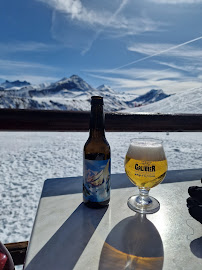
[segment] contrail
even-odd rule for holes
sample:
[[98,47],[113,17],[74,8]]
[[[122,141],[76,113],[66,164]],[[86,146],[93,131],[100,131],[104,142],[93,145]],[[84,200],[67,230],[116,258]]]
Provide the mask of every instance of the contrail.
[[[92,46],[95,41],[103,31],[103,29],[99,29],[101,30],[98,30],[95,34],[94,38],[90,41],[88,45],[81,53],[83,55],[87,53],[91,48]],[[123,0],[120,5],[114,13],[109,19],[107,23],[108,26],[114,18],[118,15],[128,2],[128,0]]]
[[143,58],[137,60],[124,65],[120,66],[111,70],[114,70],[112,71],[120,69],[127,66],[132,65],[132,64],[140,62],[153,57],[164,53],[164,52],[168,52],[169,51],[180,47],[196,41],[202,39],[202,36],[201,35],[200,37],[193,39],[183,43],[179,44],[175,46],[173,46],[165,50],[159,52],[152,55],[147,56]]

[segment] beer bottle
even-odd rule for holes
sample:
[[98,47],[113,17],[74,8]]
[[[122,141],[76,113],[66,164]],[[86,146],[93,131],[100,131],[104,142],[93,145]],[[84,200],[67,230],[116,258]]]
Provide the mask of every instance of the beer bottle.
[[84,146],[83,169],[83,200],[85,204],[89,207],[94,208],[100,208],[108,205],[110,198],[110,180],[111,170],[110,147],[105,137],[104,123],[103,102],[103,98],[99,96],[92,96],[91,99],[90,129],[89,133],[89,137],[87,141]]
[[0,270],[12,270],[16,269],[14,268],[14,264],[11,256],[9,252],[5,246],[0,242]]

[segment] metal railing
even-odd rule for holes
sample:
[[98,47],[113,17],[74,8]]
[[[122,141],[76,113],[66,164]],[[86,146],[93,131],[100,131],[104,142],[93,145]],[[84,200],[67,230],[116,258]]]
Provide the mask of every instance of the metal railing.
[[[87,131],[89,126],[89,112],[85,112],[40,110],[26,110],[0,109],[0,131],[74,131]],[[163,114],[157,113],[149,114],[135,113],[131,114],[113,113],[105,113],[105,123],[106,131],[122,132],[139,131],[145,132],[152,131],[156,132],[169,131],[173,132],[178,131],[202,131],[202,114]]]

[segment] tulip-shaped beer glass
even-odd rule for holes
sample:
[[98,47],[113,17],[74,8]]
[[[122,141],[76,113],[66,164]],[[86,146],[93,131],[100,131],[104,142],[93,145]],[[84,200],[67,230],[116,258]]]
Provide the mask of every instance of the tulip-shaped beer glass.
[[139,189],[139,195],[131,196],[128,200],[128,205],[130,209],[137,212],[145,214],[149,214],[157,212],[159,210],[160,206],[159,202],[154,198],[149,195],[149,190],[157,185],[162,182],[166,174],[167,170],[167,161],[164,150],[163,145],[161,140],[146,138],[148,139],[135,139],[131,140],[125,159],[125,170],[127,175],[132,183],[136,185]]

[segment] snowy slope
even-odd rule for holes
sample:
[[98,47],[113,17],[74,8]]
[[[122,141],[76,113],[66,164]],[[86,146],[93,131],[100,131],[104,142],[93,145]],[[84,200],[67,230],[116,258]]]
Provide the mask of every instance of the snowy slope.
[[[0,171],[2,182],[0,196],[2,196],[0,227],[4,229],[1,232],[1,240],[4,242],[12,242],[29,240],[42,187],[44,180],[48,178],[55,178],[82,175],[82,152],[83,146],[88,136],[88,132],[76,133],[67,132],[63,133],[40,132],[22,133],[1,132],[0,137],[1,162]],[[167,97],[159,101],[154,101],[162,92],[151,92],[148,94],[149,100],[142,96],[138,97],[140,103],[149,102],[154,103],[135,108],[129,108],[129,106],[134,106],[135,100],[138,96],[121,93],[116,94],[110,87],[103,85],[95,89],[74,75],[73,78],[65,78],[53,84],[37,86],[29,85],[23,87],[19,89],[12,89],[0,90],[0,107],[5,108],[22,108],[76,110],[90,110],[90,99],[91,95],[100,95],[104,97],[105,109],[110,111],[119,109],[122,112],[150,112],[173,113],[202,113],[202,87]],[[136,132],[112,133],[107,132],[106,135],[111,147],[112,157],[112,173],[124,173],[124,160],[129,141],[135,136],[136,138],[149,137],[155,137],[163,140],[170,170],[175,169],[187,169],[200,168],[202,160],[201,153],[202,142],[200,133],[179,133],[140,133]]]
[[111,95],[109,94],[115,95],[115,91],[109,86],[102,84],[104,85],[100,85],[102,86],[97,87],[97,90],[101,91],[102,93],[106,95]]
[[170,95],[165,94],[162,90],[157,90],[153,89],[151,90],[145,94],[138,97],[133,100],[132,102],[136,102],[138,104],[144,104],[144,105],[156,102],[157,101],[158,101],[170,96]]
[[197,88],[185,91],[171,96],[157,102],[143,106],[124,110],[124,112],[149,112],[170,113],[202,113],[202,86],[201,88]]
[[12,82],[7,80],[5,82],[0,85],[2,87],[5,89],[12,88],[16,88],[16,89],[26,86],[30,85],[30,83],[26,81],[21,81],[17,80]]
[[115,92],[110,86],[102,85],[97,88],[94,88],[77,75],[73,75],[69,78],[64,78],[54,83],[37,85],[32,85],[26,81],[22,82],[18,80],[14,82],[7,81],[0,85],[0,108],[38,109],[51,110],[57,110],[86,111],[90,110],[90,97],[94,95],[104,96],[105,111],[110,112],[116,111],[127,112],[151,112],[174,113],[202,113],[202,87],[200,88],[189,90],[170,96],[166,94],[161,90],[151,90],[145,94],[140,96],[131,93]]
[[[1,187],[0,197],[1,201],[0,230],[0,238],[3,243],[22,241],[29,240],[32,227],[43,184],[47,178],[56,178],[72,176],[82,176],[82,168],[83,147],[88,137],[88,132],[0,132],[0,139],[1,161],[0,171],[1,181],[0,189]],[[168,161],[169,170],[178,169],[186,169],[201,168],[202,157],[201,153],[202,143],[200,132],[190,133],[172,133],[168,134],[163,132],[157,133],[111,132],[107,132],[106,135],[111,148],[112,158],[112,173],[124,173],[124,160],[130,140],[134,138],[154,137],[163,140],[166,154]]]
[[49,109],[62,110],[78,110],[85,111],[90,110],[90,100],[91,96],[95,95],[104,96],[105,110],[108,111],[113,111],[122,110],[133,106],[132,103],[125,100],[120,96],[116,96],[115,91],[108,86],[103,85],[97,88],[98,89],[94,88],[77,75],[73,75],[69,78],[64,78],[56,82],[49,85],[34,86],[30,85],[20,88],[16,89],[10,88],[5,91],[0,89],[0,108],[9,108],[32,109],[44,109],[51,110]]

